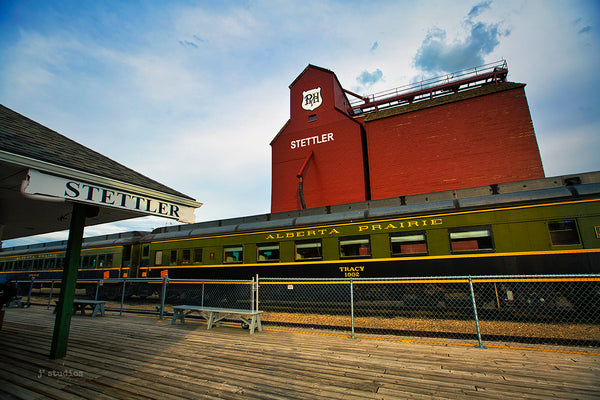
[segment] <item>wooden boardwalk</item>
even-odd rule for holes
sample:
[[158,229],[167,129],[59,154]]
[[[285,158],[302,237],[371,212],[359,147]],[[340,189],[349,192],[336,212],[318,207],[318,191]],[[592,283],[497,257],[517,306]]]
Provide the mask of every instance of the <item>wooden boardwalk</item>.
[[355,339],[331,335],[288,332],[267,326],[263,331],[250,335],[237,324],[206,330],[206,324],[190,321],[183,325],[171,325],[170,320],[159,321],[155,316],[126,315],[120,316],[107,312],[105,317],[73,316],[67,357],[50,361],[49,356],[54,319],[51,311],[35,306],[28,309],[8,309],[0,336],[0,398],[46,399],[178,399],[187,398],[242,399],[380,399],[443,398],[456,399],[475,398],[488,399],[523,398],[600,399],[600,356],[578,353],[490,348],[482,349],[470,346],[414,343],[387,340]]

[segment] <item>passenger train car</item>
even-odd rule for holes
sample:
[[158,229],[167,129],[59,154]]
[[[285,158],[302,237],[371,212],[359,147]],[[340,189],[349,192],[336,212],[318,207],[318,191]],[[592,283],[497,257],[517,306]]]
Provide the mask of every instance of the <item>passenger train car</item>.
[[140,241],[142,250],[140,272],[142,276],[155,277],[167,275],[171,278],[249,278],[256,274],[266,277],[317,277],[338,278],[550,274],[600,273],[600,174],[591,173],[573,177],[552,178],[508,184],[335,206],[156,229]]
[[[159,228],[151,232],[133,232],[84,239],[79,280],[124,277],[154,278],[166,276],[177,279],[249,279],[257,274],[263,277],[351,278],[509,275],[600,274],[600,172],[518,182],[381,200]],[[66,242],[54,242],[46,244],[5,248],[0,253],[0,270],[10,279],[27,279],[46,280],[60,277]]]
[[[104,279],[135,277],[139,266],[140,248],[140,239],[149,233],[137,231],[86,238],[82,244],[81,261],[78,273],[78,287],[87,289],[90,294],[95,293],[96,281]],[[19,281],[24,280],[35,280],[40,285],[46,284],[53,280],[61,280],[65,261],[67,241],[56,241],[45,243],[20,246],[2,249],[0,253],[0,270],[7,280]]]

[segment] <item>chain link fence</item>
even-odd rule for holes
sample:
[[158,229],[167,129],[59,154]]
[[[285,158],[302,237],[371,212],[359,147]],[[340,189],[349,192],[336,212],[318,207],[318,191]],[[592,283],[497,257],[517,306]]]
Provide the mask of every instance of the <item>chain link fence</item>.
[[260,278],[260,309],[264,311],[262,323],[277,325],[296,330],[317,329],[332,329],[354,338],[358,334],[385,335],[413,340],[436,339],[466,341],[481,346],[493,342],[530,344],[539,345],[544,344],[593,347],[600,352],[600,276],[517,276],[428,278],[326,280],[286,279]]
[[[146,313],[153,314],[157,313],[162,317],[168,314],[172,306],[185,304],[212,307],[246,309],[252,309],[255,299],[252,295],[253,280],[191,280],[160,278],[153,279],[118,279],[96,280],[77,280],[77,288],[75,292],[75,299],[89,299],[105,301],[105,309],[109,311]],[[19,293],[30,292],[27,301],[37,305],[44,305],[48,308],[54,307],[59,298],[61,281],[19,281]]]
[[[539,346],[544,344],[585,347],[600,353],[600,275],[558,275],[554,276],[512,276],[362,279],[324,279],[256,278],[258,294],[254,294],[255,280],[118,279],[99,281],[78,281],[77,298],[106,300],[106,310],[116,312],[141,312],[168,317],[174,305],[197,305],[211,307],[262,310],[262,324],[275,328],[302,331],[319,329],[350,337],[373,335],[403,340],[437,340],[466,342],[481,346],[493,343],[515,343]],[[18,281],[17,285],[23,304],[36,304],[52,308],[59,295],[61,281]]]

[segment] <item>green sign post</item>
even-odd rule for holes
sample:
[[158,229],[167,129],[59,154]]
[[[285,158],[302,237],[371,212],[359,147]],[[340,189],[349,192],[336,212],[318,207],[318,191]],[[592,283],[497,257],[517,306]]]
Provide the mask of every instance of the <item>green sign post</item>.
[[66,354],[75,292],[84,230],[86,217],[98,212],[98,208],[89,206],[79,203],[73,203],[73,207],[66,253],[65,268],[64,268],[59,299],[56,310],[56,316],[51,347],[50,359],[54,359],[63,358]]

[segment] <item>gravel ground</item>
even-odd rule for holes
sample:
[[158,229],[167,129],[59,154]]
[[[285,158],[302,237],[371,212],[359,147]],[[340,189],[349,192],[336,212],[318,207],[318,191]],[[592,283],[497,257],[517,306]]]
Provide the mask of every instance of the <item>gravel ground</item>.
[[[480,321],[480,330],[482,335],[492,335],[535,338],[546,338],[580,340],[593,340],[600,341],[600,325],[563,323],[545,323],[510,321]],[[373,317],[355,317],[354,322],[355,328],[373,328],[384,331],[391,331],[432,332],[438,332],[469,336],[477,334],[475,320],[429,319],[424,319],[400,317],[387,318]],[[323,325],[344,326],[350,329],[351,323],[349,316],[324,315],[312,314],[276,313],[265,312],[261,319],[268,322],[278,323],[282,322],[312,325]]]

